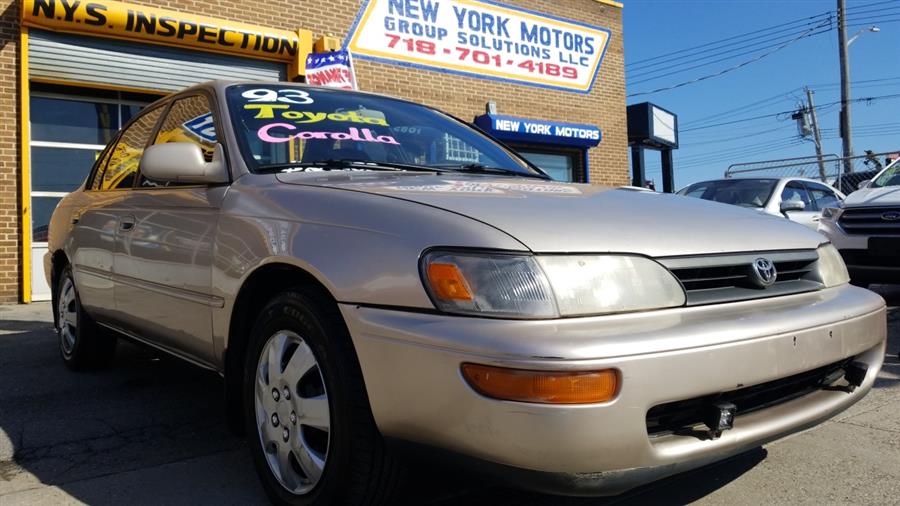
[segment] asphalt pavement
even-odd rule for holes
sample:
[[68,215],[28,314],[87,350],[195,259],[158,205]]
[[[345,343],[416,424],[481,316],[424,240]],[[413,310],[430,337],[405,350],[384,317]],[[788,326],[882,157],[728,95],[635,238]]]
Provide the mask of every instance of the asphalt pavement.
[[[80,504],[112,505],[209,504],[267,504],[253,470],[246,441],[230,434],[225,425],[221,380],[217,375],[149,350],[126,343],[120,345],[113,368],[93,373],[70,373],[61,363],[48,303],[0,307],[0,505]],[[900,287],[875,287],[889,302],[889,344],[885,365],[874,388],[862,402],[823,425],[721,463],[652,484],[619,497],[595,499],[554,497],[513,490],[479,477],[427,464],[418,466],[406,479],[404,501],[411,504],[522,505],[695,504],[708,505],[810,504],[900,504],[900,324]]]

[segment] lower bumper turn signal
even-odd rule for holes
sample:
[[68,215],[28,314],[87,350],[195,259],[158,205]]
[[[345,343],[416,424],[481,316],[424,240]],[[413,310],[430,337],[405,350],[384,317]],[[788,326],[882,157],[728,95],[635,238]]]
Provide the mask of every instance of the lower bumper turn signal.
[[485,396],[503,400],[550,404],[583,404],[607,402],[616,397],[619,385],[619,375],[615,369],[607,369],[596,371],[552,371],[512,369],[467,363],[462,365],[462,375],[473,389]]

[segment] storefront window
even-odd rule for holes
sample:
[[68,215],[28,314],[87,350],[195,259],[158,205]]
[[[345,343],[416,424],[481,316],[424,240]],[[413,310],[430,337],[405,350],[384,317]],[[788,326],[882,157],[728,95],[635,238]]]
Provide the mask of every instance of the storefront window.
[[31,151],[32,183],[32,191],[49,192],[71,192],[78,188],[99,154],[101,150],[95,149],[81,149],[33,146]]
[[32,241],[38,243],[47,242],[49,224],[52,214],[62,197],[37,196],[32,198]]
[[31,125],[32,139],[44,141],[89,144],[106,144],[120,127],[119,105],[115,103],[86,101],[52,97],[34,96],[31,100]]
[[32,240],[40,247],[47,239],[46,235],[50,217],[57,203],[68,193],[78,188],[85,179],[98,155],[119,129],[138,111],[156,98],[152,96],[137,95],[72,87],[62,87],[37,84],[32,86],[30,104],[31,150]]
[[521,155],[542,169],[554,180],[571,182],[575,180],[573,172],[574,167],[574,163],[572,155],[565,154],[543,153],[524,151],[518,151]]

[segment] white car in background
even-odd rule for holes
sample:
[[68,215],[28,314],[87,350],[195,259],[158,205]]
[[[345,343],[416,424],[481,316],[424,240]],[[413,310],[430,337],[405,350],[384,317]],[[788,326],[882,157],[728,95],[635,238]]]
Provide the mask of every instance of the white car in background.
[[824,210],[818,230],[828,237],[844,258],[854,284],[865,286],[872,283],[900,283],[900,159],[887,166],[871,180],[860,184],[860,189],[850,194],[841,206],[830,207]]
[[775,216],[784,217],[813,229],[817,229],[823,208],[839,208],[846,195],[826,184],[807,178],[788,177],[784,178],[728,178],[697,182],[682,189],[676,194],[750,208]]

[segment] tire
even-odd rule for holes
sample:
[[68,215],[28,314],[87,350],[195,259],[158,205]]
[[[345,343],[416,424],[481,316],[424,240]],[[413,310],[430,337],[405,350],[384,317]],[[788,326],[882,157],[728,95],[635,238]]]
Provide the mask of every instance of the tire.
[[78,371],[92,370],[107,367],[114,357],[117,340],[110,332],[100,328],[82,307],[70,266],[67,265],[61,273],[54,302],[55,319],[61,354],[64,362],[70,369]]
[[278,295],[262,310],[251,332],[245,362],[243,384],[245,424],[255,468],[272,503],[280,505],[331,505],[380,504],[389,502],[398,479],[398,465],[386,450],[384,442],[375,425],[368,401],[358,361],[347,329],[335,305],[325,293],[301,286]]

